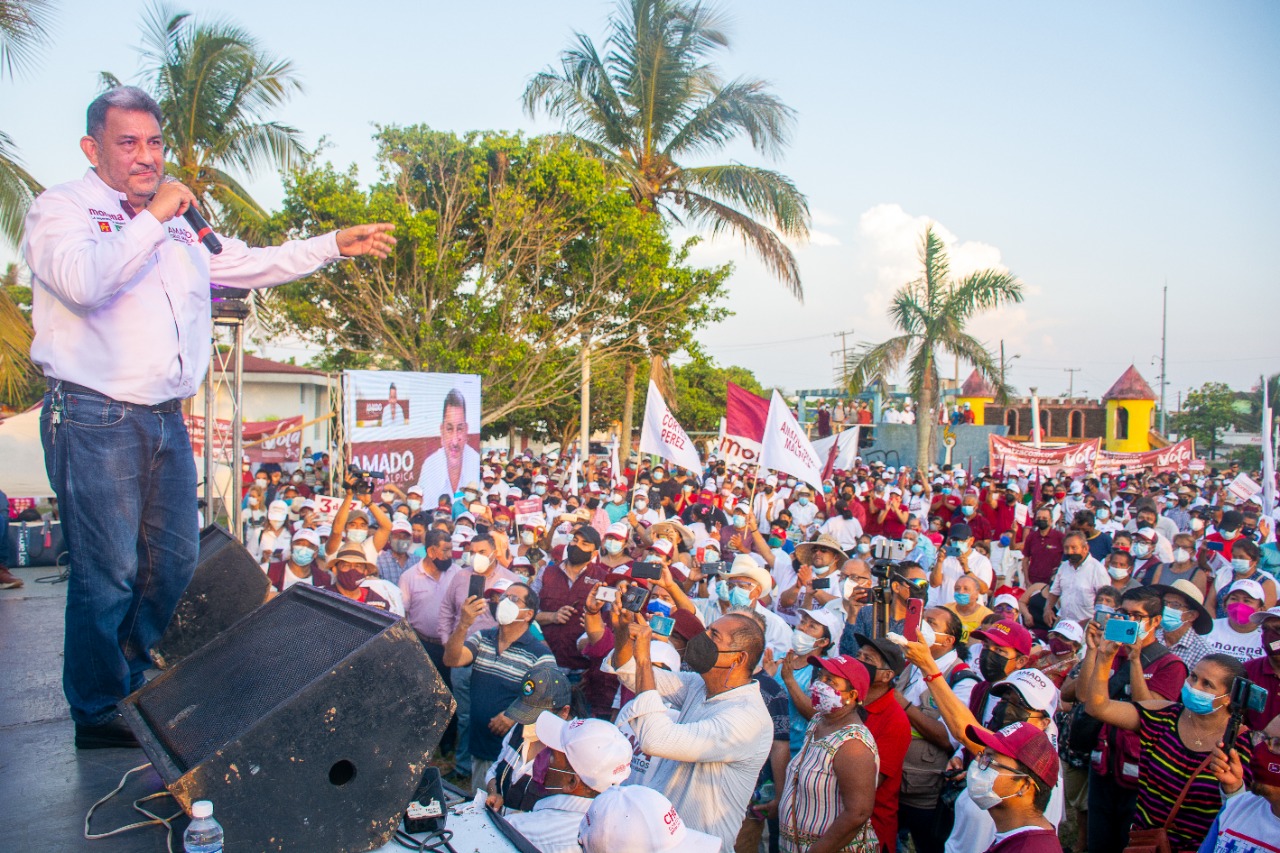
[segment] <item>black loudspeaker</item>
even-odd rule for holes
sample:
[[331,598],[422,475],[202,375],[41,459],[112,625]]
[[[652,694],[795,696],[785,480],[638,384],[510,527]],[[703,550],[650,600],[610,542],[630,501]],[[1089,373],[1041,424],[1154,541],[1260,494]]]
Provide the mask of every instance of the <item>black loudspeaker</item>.
[[244,546],[221,527],[209,524],[200,534],[198,563],[195,572],[159,642],[151,650],[151,658],[160,669],[167,669],[206,644],[233,624],[257,609],[266,598],[270,585],[263,570]]
[[376,849],[390,840],[456,707],[411,626],[394,616],[308,585],[295,585],[124,700],[120,711],[170,792],[189,813],[192,801],[210,800],[225,831],[227,852],[296,851],[300,853],[354,853]]

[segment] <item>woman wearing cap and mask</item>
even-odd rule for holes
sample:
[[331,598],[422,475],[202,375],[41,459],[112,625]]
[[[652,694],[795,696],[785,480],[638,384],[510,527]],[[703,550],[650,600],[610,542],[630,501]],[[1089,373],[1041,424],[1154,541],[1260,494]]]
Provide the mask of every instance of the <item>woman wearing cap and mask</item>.
[[871,853],[881,849],[870,820],[873,811],[875,786],[867,783],[877,778],[880,760],[874,738],[862,722],[858,709],[870,686],[869,672],[861,662],[847,655],[829,659],[810,657],[816,668],[809,698],[814,715],[808,726],[802,748],[789,763],[779,811],[782,850],[791,853],[803,851],[853,851]]
[[[1177,701],[1158,699],[1136,702],[1111,699],[1108,694],[1106,675],[1120,645],[1102,638],[1102,632],[1092,625],[1086,632],[1086,645],[1097,662],[1081,681],[1089,715],[1124,730],[1137,733],[1141,747],[1138,754],[1138,785],[1132,830],[1151,830],[1166,825],[1172,853],[1197,852],[1222,804],[1217,780],[1209,768],[1214,749],[1222,739],[1230,716],[1228,708],[1232,681],[1245,673],[1241,664],[1230,655],[1212,654],[1202,659],[1188,675]],[[1125,849],[1129,827],[1107,827],[1110,846],[1090,842],[1090,853],[1106,853]],[[1253,752],[1247,736],[1237,738],[1237,750],[1243,760]],[[1188,794],[1175,815],[1174,803],[1185,789]],[[1246,769],[1246,781],[1251,781],[1252,773]]]
[[1226,615],[1226,601],[1227,593],[1232,584],[1239,580],[1250,580],[1260,584],[1263,594],[1263,603],[1260,609],[1267,609],[1276,605],[1278,588],[1276,580],[1259,568],[1261,550],[1255,542],[1238,539],[1226,566],[1218,571],[1215,579],[1218,592],[1216,599],[1217,615],[1221,617]]

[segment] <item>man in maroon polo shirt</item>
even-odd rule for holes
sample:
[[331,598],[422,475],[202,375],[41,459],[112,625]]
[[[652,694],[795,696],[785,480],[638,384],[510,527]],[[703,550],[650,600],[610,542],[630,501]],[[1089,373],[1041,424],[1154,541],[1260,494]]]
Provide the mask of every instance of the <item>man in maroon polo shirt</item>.
[[872,678],[863,705],[866,716],[866,724],[876,742],[879,755],[879,776],[871,821],[883,851],[896,850],[898,827],[899,793],[901,788],[903,764],[912,738],[911,724],[894,691],[894,682],[906,667],[905,655],[897,645],[887,639],[870,637],[855,633],[859,647],[855,658],[865,665]]
[[[610,569],[597,559],[602,540],[599,531],[589,524],[582,524],[575,530],[560,562],[548,565],[535,585],[541,604],[536,620],[543,632],[546,644],[550,647],[559,666],[566,671],[572,683],[577,683],[592,663],[578,648],[577,641],[583,634],[583,614],[586,601],[595,583],[607,581]],[[616,681],[611,686],[594,677],[585,688],[594,708],[605,697],[591,695],[608,691],[610,696],[603,703],[606,709],[612,699]]]
[[1246,677],[1267,691],[1268,700],[1263,712],[1258,712],[1251,709],[1246,711],[1246,721],[1250,729],[1262,731],[1273,718],[1280,716],[1280,606],[1253,614],[1252,623],[1261,627],[1263,656],[1245,662]]
[[1063,561],[1064,533],[1051,527],[1052,517],[1050,509],[1042,508],[1036,511],[1033,526],[1028,530],[1023,546],[1023,570],[1024,580],[1027,585],[1038,583],[1050,583],[1057,568]]

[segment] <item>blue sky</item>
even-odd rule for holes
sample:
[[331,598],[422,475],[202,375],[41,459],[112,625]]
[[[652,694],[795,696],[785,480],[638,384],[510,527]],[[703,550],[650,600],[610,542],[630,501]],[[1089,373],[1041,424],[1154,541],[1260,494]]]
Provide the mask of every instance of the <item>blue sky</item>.
[[[1155,386],[1160,342],[1160,288],[1169,285],[1169,398],[1211,379],[1247,388],[1262,371],[1280,371],[1280,342],[1272,330],[1280,298],[1269,251],[1280,229],[1280,98],[1280,67],[1273,47],[1280,36],[1280,5],[1268,2],[991,3],[737,2],[731,3],[733,47],[721,60],[725,74],[765,77],[799,114],[791,146],[772,164],[740,145],[723,157],[777,167],[807,192],[814,214],[814,241],[797,249],[807,298],[799,304],[731,239],[698,247],[696,263],[735,262],[730,319],[702,335],[713,357],[753,369],[762,381],[789,389],[830,385],[837,331],[853,329],[850,344],[891,334],[883,309],[894,289],[915,275],[914,249],[925,222],[937,222],[961,271],[1002,264],[1027,283],[1026,303],[975,323],[979,337],[1013,355],[1010,382],[1063,394],[1074,366],[1076,393],[1101,394],[1131,361]],[[309,145],[326,135],[334,163],[355,163],[372,178],[371,124],[423,122],[440,129],[552,129],[522,114],[518,98],[530,74],[552,62],[577,28],[601,41],[611,2],[489,3],[388,2],[283,4],[224,0],[181,6],[197,13],[228,16],[249,28],[272,51],[292,59],[307,89],[278,115],[304,132]],[[14,138],[33,174],[48,184],[77,177],[85,166],[77,144],[99,69],[133,77],[143,2],[123,0],[112,4],[64,3],[53,41],[34,74],[0,85],[0,126]],[[266,173],[249,181],[259,200],[271,207],[282,198],[278,177]]]

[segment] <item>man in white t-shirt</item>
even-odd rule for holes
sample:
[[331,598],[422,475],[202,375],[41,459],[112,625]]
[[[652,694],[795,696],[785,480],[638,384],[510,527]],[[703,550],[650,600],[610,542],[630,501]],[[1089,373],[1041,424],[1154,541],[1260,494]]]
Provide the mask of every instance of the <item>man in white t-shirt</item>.
[[793,522],[796,527],[805,532],[805,538],[809,537],[819,512],[818,508],[812,499],[812,491],[806,484],[798,484],[794,489],[795,499],[788,507],[792,515]]
[[974,540],[970,526],[962,521],[951,525],[946,550],[946,557],[936,562],[929,577],[928,605],[936,607],[954,603],[954,586],[957,579],[967,575],[973,577],[978,583],[983,603],[994,579],[994,574],[989,558],[971,548]]
[[1064,559],[1056,571],[1046,597],[1044,612],[1045,622],[1051,627],[1060,619],[1066,619],[1083,625],[1093,617],[1095,595],[1097,590],[1113,583],[1105,567],[1090,555],[1087,539],[1079,531],[1071,531],[1063,540]]

